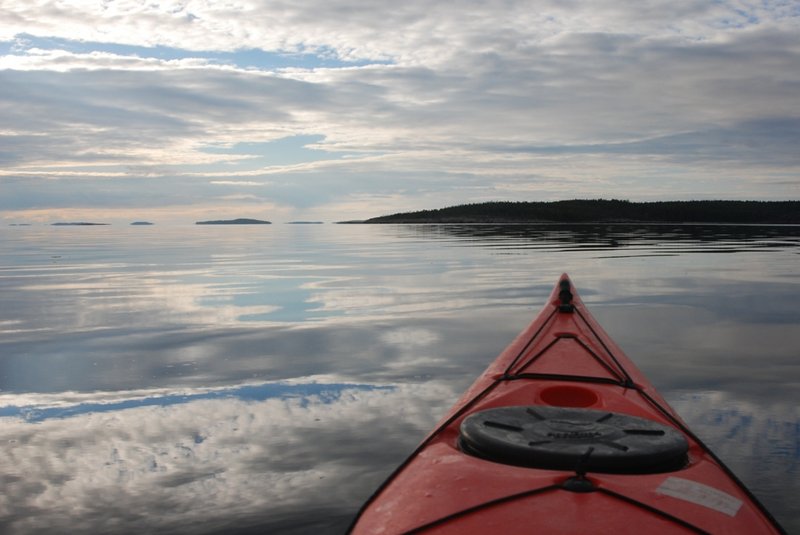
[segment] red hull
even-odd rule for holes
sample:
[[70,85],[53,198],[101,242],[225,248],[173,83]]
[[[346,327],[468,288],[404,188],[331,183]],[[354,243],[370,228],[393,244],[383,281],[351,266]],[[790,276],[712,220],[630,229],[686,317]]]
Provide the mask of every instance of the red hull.
[[[567,276],[563,275],[542,312],[493,362],[409,458],[364,505],[352,527],[352,534],[438,533],[469,534],[562,533],[730,533],[743,534],[782,533],[781,528],[718,458],[690,431],[649,382],[600,327],[582,303]],[[604,414],[645,419],[657,426],[667,426],[667,434],[680,434],[685,447],[680,466],[622,473],[618,465],[608,473],[582,464],[594,460],[592,447],[569,469],[536,466],[537,452],[531,454],[533,466],[525,466],[527,453],[518,454],[513,463],[465,452],[469,416],[502,407],[529,407],[531,411],[571,411],[582,414]],[[593,433],[569,431],[562,433],[567,449]],[[632,434],[649,435],[663,431],[627,431]],[[517,426],[497,423],[490,427],[513,428]],[[528,441],[532,449],[544,441]],[[611,444],[621,450],[635,449]]]

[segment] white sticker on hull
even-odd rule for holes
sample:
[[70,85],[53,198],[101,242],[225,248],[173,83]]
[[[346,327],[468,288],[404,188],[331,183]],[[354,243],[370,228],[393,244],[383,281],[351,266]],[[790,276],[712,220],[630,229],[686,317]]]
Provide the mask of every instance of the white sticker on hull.
[[656,490],[657,493],[669,496],[703,506],[710,509],[723,513],[732,517],[736,515],[743,502],[737,498],[719,490],[701,483],[685,479],[674,477],[668,477]]

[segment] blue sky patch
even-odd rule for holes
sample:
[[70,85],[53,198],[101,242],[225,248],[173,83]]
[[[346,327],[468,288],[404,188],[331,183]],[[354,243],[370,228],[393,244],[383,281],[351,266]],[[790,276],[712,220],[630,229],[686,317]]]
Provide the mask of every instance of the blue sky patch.
[[316,144],[324,140],[326,136],[318,135],[297,135],[266,142],[241,142],[229,147],[219,147],[211,146],[203,148],[203,152],[214,154],[247,155],[254,156],[247,161],[251,165],[264,166],[291,165],[317,161],[341,159],[347,155],[343,153],[328,152],[323,150],[309,148],[308,145]]
[[77,54],[88,54],[94,52],[102,52],[125,56],[134,56],[142,58],[152,58],[160,60],[204,59],[214,64],[227,65],[245,69],[276,70],[291,68],[307,69],[352,67],[373,64],[387,64],[390,62],[362,61],[346,61],[337,58],[333,50],[323,48],[316,51],[310,48],[302,52],[280,52],[257,49],[243,49],[229,52],[223,51],[207,51],[189,50],[164,46],[149,47],[114,43],[106,43],[90,41],[81,41],[52,37],[42,37],[26,34],[19,34],[14,41],[0,42],[0,54],[5,55],[24,52],[29,49],[61,50]]

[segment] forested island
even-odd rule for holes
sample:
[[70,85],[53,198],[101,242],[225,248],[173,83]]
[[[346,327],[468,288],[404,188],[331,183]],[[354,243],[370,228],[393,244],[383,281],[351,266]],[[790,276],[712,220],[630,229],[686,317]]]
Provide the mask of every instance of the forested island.
[[800,201],[735,201],[721,200],[638,202],[599,199],[595,200],[571,200],[548,202],[491,202],[461,205],[438,209],[396,214],[367,219],[364,223],[531,223],[544,222],[563,223],[627,222],[670,223],[729,223],[752,224],[800,224]]
[[194,224],[199,225],[248,225],[267,224],[271,224],[271,221],[266,221],[255,219],[241,218],[237,218],[239,219],[227,220],[198,221]]

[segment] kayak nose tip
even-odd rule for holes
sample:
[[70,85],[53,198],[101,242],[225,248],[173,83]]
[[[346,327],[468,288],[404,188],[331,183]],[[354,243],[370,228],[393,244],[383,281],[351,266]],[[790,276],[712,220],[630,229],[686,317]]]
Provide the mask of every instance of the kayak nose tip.
[[578,493],[586,493],[598,490],[594,483],[583,475],[577,475],[568,478],[562,483],[561,487],[565,490]]
[[558,297],[560,301],[559,306],[559,310],[562,312],[571,312],[575,309],[572,303],[574,296],[571,290],[571,283],[568,277],[565,274],[560,281],[558,286],[559,290]]

